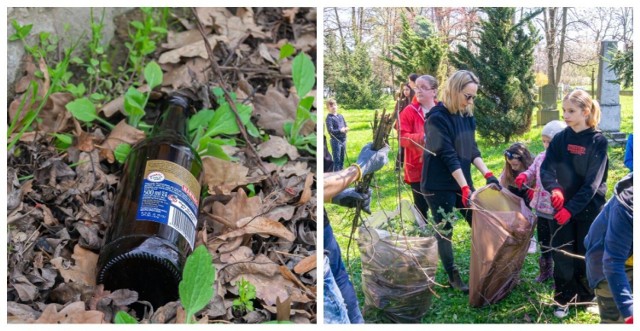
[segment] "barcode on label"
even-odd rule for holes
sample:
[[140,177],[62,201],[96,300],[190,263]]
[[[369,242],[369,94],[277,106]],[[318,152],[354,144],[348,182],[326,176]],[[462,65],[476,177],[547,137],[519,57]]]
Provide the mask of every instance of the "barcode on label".
[[187,239],[192,249],[194,248],[195,234],[195,227],[190,219],[182,212],[178,209],[170,205],[169,212],[168,221],[168,225],[175,229]]

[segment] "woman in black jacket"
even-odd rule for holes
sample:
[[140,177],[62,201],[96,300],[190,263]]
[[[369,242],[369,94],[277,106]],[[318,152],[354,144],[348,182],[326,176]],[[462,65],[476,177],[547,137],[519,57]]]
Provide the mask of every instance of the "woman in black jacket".
[[[471,227],[471,210],[465,208],[469,207],[469,199],[473,186],[470,169],[472,164],[482,173],[488,183],[494,183],[499,186],[498,180],[487,167],[483,161],[475,139],[476,120],[473,116],[473,104],[477,94],[479,81],[475,74],[465,70],[461,70],[454,73],[448,80],[443,89],[442,101],[429,111],[425,119],[425,151],[423,155],[424,161],[422,170],[421,189],[426,198],[436,224],[442,222],[445,216],[439,212],[441,207],[445,214],[452,213],[454,207],[460,210]],[[452,225],[447,221],[445,228],[449,234],[437,234],[439,255],[451,286],[468,294],[468,287],[462,280],[454,262],[451,238],[452,234]]]

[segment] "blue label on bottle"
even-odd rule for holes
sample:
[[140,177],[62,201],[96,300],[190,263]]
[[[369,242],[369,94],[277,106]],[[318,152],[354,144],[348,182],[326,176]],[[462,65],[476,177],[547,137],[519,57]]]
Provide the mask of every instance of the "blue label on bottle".
[[199,187],[197,181],[190,172],[175,163],[161,160],[152,160],[147,162],[136,218],[141,221],[152,221],[167,225],[179,232],[189,243],[192,249],[194,248],[197,222]]

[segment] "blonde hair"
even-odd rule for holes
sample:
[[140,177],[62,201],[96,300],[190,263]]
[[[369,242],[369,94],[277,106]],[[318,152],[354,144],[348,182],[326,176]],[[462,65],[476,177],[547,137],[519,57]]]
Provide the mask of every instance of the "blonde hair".
[[598,102],[594,99],[585,91],[576,89],[576,90],[569,92],[563,99],[563,101],[569,101],[576,106],[582,111],[589,110],[589,115],[586,120],[586,125],[590,127],[596,129],[600,121],[601,113],[600,107]]
[[469,104],[464,108],[461,107],[460,102],[460,94],[467,85],[472,83],[478,85],[479,85],[479,79],[473,72],[466,70],[459,70],[449,77],[442,91],[442,95],[441,100],[451,114],[459,113],[462,115],[466,115],[473,116],[473,104]]

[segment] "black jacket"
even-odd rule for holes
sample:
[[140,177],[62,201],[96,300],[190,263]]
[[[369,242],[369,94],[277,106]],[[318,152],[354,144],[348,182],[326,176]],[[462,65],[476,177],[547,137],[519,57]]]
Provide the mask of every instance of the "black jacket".
[[565,200],[564,208],[574,215],[584,210],[591,203],[598,210],[604,205],[608,172],[607,140],[600,131],[590,128],[577,133],[568,127],[554,136],[547,150],[545,159],[540,167],[543,188],[549,192],[556,188],[560,188],[563,192]]
[[459,186],[451,174],[456,170],[461,169],[469,186],[473,191],[473,184],[470,171],[472,162],[476,157],[481,157],[475,138],[476,121],[474,116],[462,116],[458,114],[451,114],[442,103],[439,103],[427,113],[425,120],[425,148],[436,154],[435,156],[425,151],[423,155],[423,165],[421,177],[421,191],[436,191],[440,190],[459,191]]

